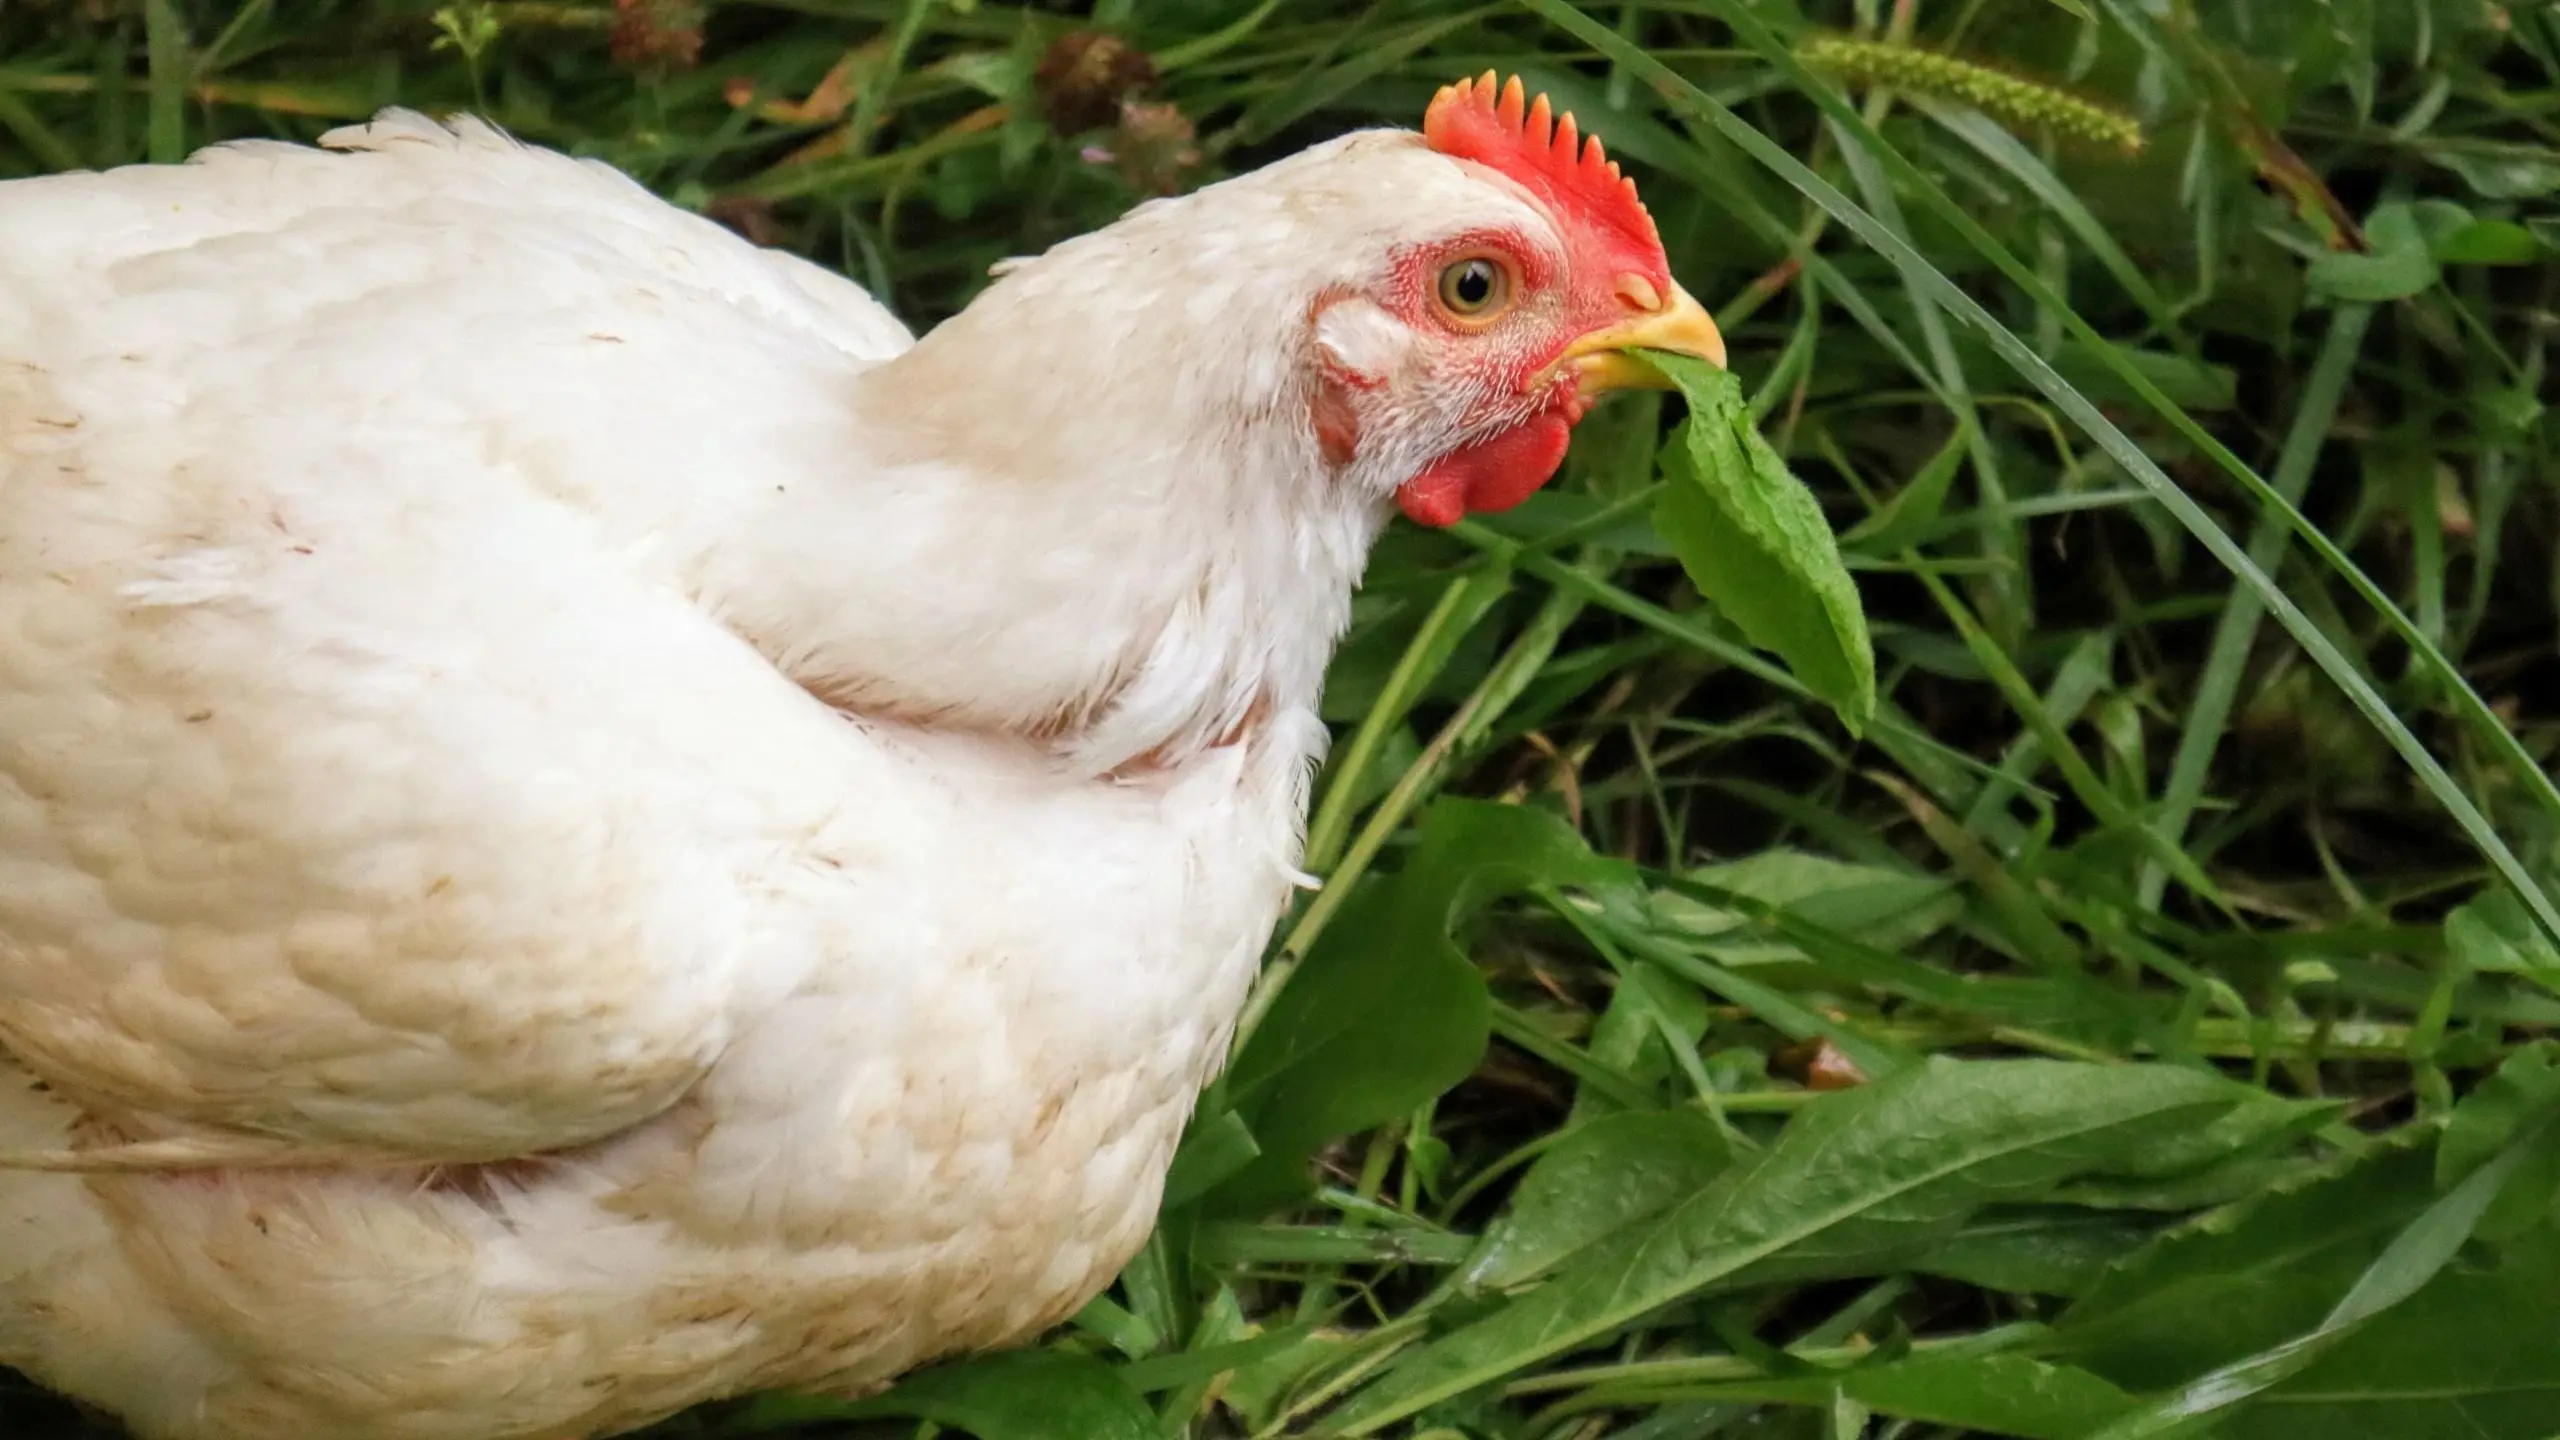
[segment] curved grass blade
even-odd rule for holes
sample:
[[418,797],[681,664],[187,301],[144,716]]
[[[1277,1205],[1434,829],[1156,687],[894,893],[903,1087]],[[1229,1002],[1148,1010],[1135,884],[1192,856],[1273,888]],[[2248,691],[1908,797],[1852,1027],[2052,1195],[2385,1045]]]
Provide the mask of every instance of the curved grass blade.
[[[2154,823],[2171,846],[2180,843],[2203,796],[2207,773],[2238,697],[2244,666],[2258,633],[2262,609],[2255,594],[2233,592],[2219,618],[2182,731]],[[2354,305],[2338,309],[2312,370],[2299,395],[2297,412],[2278,457],[2273,484],[2291,501],[2305,493],[2324,438],[2339,407],[2373,313],[2372,306]],[[2251,536],[2247,554],[2263,568],[2277,565],[2286,533],[2274,516],[2262,516]],[[2140,893],[2144,909],[2157,910],[2168,872],[2154,861],[2141,874]]]

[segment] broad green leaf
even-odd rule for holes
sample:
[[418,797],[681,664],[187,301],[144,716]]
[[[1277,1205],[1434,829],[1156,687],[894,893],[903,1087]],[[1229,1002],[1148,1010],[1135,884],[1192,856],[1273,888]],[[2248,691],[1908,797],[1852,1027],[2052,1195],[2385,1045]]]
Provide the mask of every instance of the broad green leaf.
[[[1812,925],[1888,950],[1907,950],[1957,918],[1963,910],[1962,897],[1951,880],[1919,872],[1846,862],[1806,851],[1778,849],[1690,872],[1695,881],[1772,905]],[[1730,963],[1801,956],[1799,947],[1771,936],[1754,918],[1674,892],[1657,892],[1651,899],[1657,920],[1703,939],[1715,939],[1718,956]]]
[[2513,265],[2543,263],[2550,258],[2549,252],[2533,232],[2516,222],[2500,220],[2477,220],[2431,240],[2431,251],[2441,264]]
[[2454,959],[2474,970],[2534,975],[2549,980],[2560,979],[2560,951],[2536,924],[2523,904],[2512,892],[2499,887],[2456,908],[2445,922],[2445,940]]
[[1923,1355],[1831,1373],[1788,1375],[1716,1385],[1704,1393],[1716,1397],[1821,1406],[1842,1395],[1877,1413],[1988,1435],[2029,1437],[2033,1440],[2077,1440],[2134,1407],[2132,1398],[2094,1374],[2016,1354],[1994,1353],[1973,1355]]
[[1960,1280],[1981,1288],[2012,1293],[2078,1297],[2089,1292],[2108,1270],[2157,1237],[2159,1224],[2121,1215],[2078,1210],[2037,1208],[1985,1214],[1913,1261],[1914,1270]]
[[[2496,1157],[2521,1129],[2542,1123],[2560,1104],[2560,1042],[2545,1040],[2515,1051],[2456,1108],[2437,1146],[2436,1181],[2441,1188],[2453,1186]],[[2480,1223],[2479,1232],[2484,1238],[2504,1240],[2548,1219],[2560,1190],[2560,1144],[2536,1146]]]
[[2394,1236],[2345,1294],[2312,1329],[2192,1380],[2098,1432],[2091,1440],[2158,1440],[2195,1434],[2207,1423],[2306,1372],[2442,1276],[2488,1210],[2548,1131],[2539,1123],[2496,1158],[2429,1205]]
[[2233,1105],[2213,1122],[2165,1139],[2109,1173],[2116,1177],[2135,1180],[2171,1180],[2200,1175],[2208,1169],[2264,1156],[2341,1118],[2343,1106],[2335,1102],[2292,1099],[2261,1090],[2243,1090]]
[[2364,1322],[2407,1299],[2442,1272],[2470,1236],[2496,1196],[2535,1147],[2548,1127],[2537,1125],[2516,1136],[2504,1153],[2448,1190],[2398,1234],[2323,1322],[2322,1330],[2332,1332]]
[[[2453,201],[2430,197],[2405,204],[2395,209],[2405,212],[2421,241],[2431,253],[2441,258],[2443,245],[2476,224],[2476,219],[2468,209]],[[2395,210],[2391,205],[2377,208],[2376,219],[2381,218],[2383,210]],[[2398,243],[2398,235],[2395,229],[2393,242]]]
[[[1697,988],[1674,979],[1657,964],[1634,959],[1593,1028],[1586,1045],[1592,1057],[1642,1085],[1659,1084],[1681,1074],[1680,1060],[1673,1050],[1673,1036],[1684,1050],[1693,1046],[1712,1023],[1710,1002]],[[1580,1085],[1568,1123],[1576,1123],[1630,1107],[1601,1085]]]
[[2365,226],[2365,238],[2371,253],[2335,252],[2314,257],[2305,275],[2311,293],[2334,301],[2379,302],[2405,298],[2435,285],[2440,277],[2438,262],[2431,253],[2417,213],[2408,205],[2388,204],[2377,208]]
[[1650,350],[1644,356],[1680,387],[1690,406],[1689,418],[1662,452],[1667,479],[1654,519],[1700,592],[1755,645],[1778,655],[1809,690],[1829,704],[1853,733],[1862,733],[1875,711],[1874,657],[1860,598],[1819,505],[1755,429],[1737,376],[1704,361]]
[[2039,1440],[2073,1440],[2131,1407],[2131,1398],[2091,1373],[2018,1355],[1991,1354],[1974,1356],[1923,1356],[1869,1369],[1841,1387],[1878,1412],[1997,1434],[2035,1437]]
[[2406,1222],[2422,1209],[2433,1193],[2432,1164],[2425,1150],[2404,1144],[2381,1150],[2369,1159],[2210,1215],[2192,1226],[2165,1236],[2109,1274],[2057,1321],[2052,1351],[2131,1389],[2148,1390],[2170,1385],[2311,1328]]
[[1306,1158],[1327,1141],[1393,1119],[1462,1078],[1479,1061],[1490,1027],[1484,980],[1447,942],[1403,944],[1415,899],[1405,888],[1411,877],[1400,876],[1366,883],[1351,897],[1264,1017],[1233,1068],[1227,1093],[1261,1153],[1209,1192],[1216,1200],[1254,1207],[1304,1187]]
[[2244,1156],[2188,1173],[2156,1178],[2106,1178],[2077,1182],[2059,1189],[2054,1198],[2060,1203],[2100,1210],[2153,1212],[2164,1215],[2190,1215],[2200,1210],[2247,1201],[2322,1172],[2319,1162],[2296,1156]]
[[2437,1147],[2436,1182],[2441,1186],[2453,1185],[2490,1160],[2509,1142],[2518,1128],[2560,1102],[2560,1042],[2545,1040],[2510,1053],[2493,1077],[2479,1085],[2456,1109]]
[[880,1395],[852,1403],[786,1395],[760,1397],[742,1414],[724,1422],[728,1431],[743,1434],[789,1429],[820,1419],[919,1418],[986,1440],[1054,1440],[1063,1435],[1085,1440],[1159,1440],[1161,1429],[1154,1412],[1112,1367],[1089,1357],[1056,1350],[1021,1350],[997,1353],[914,1372]]
[[2229,1105],[2242,1088],[2202,1072],[2164,1066],[2106,1066],[2047,1061],[1960,1062],[1938,1057],[1867,1086],[1830,1095],[1803,1110],[1770,1150],[1508,1306],[1425,1347],[1350,1401],[1336,1423],[1356,1436],[1549,1357],[1594,1343],[1666,1304],[1697,1294],[1783,1279],[1870,1273],[1894,1267],[1940,1240],[1986,1204],[2032,1198],[2072,1175],[2124,1163],[2165,1134],[2207,1122]]
[[2420,153],[2458,173],[2477,195],[2490,199],[2527,199],[2560,192],[2560,156],[2546,146],[2486,144],[2455,148],[2433,148]]
[[1367,884],[1349,900],[1271,1007],[1234,1064],[1226,1095],[1263,1153],[1218,1192],[1235,1202],[1268,1200],[1303,1186],[1305,1160],[1321,1144],[1401,1116],[1463,1079],[1481,1060],[1491,1025],[1484,981],[1449,933],[1468,911],[1533,882],[1562,887],[1632,882],[1628,866],[1595,856],[1568,823],[1541,810],[1451,798],[1436,803],[1422,823],[1419,845],[1401,873]]
[[2394,210],[2393,244],[2405,243],[2397,227],[2399,214],[2409,216],[2428,254],[2440,264],[2528,264],[2543,258],[2542,248],[2529,229],[2510,220],[2481,220],[2460,204],[2431,197]]
[[2489,1268],[2450,1267],[2402,1304],[2382,1315],[2221,1423],[2223,1440],[2544,1440],[2560,1431],[2560,1328],[2547,1322],[2554,1296],[2560,1295],[2560,1231],[2546,1224],[2501,1250]]
[[1604,1115],[1579,1127],[1539,1158],[1519,1185],[1504,1216],[1490,1227],[1460,1277],[1471,1288],[1510,1289],[1567,1263],[1594,1243],[1695,1195],[1732,1162],[1731,1145],[1717,1125],[1701,1112],[1680,1110]]

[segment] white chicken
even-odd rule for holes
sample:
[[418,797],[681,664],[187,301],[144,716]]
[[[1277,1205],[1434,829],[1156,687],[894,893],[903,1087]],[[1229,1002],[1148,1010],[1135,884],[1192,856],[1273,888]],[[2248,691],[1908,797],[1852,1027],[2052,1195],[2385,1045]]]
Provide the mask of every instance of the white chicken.
[[1147,1233],[1179,1126],[1217,1065],[1293,874],[1320,680],[1372,538],[1394,505],[1430,524],[1515,503],[1549,478],[1593,397],[1647,379],[1633,346],[1723,358],[1715,326],[1676,284],[1632,185],[1546,105],[1488,77],[1442,91],[1420,132],[1365,131],[1127,218],[1020,264],[921,342],[853,284],[666,205],[610,169],[396,111],[307,147],[243,142],[170,166],[0,184],[0,1360],[169,1440],[500,1440],[599,1435],[762,1386],[859,1393],[924,1360],[1031,1336],[1103,1288]]

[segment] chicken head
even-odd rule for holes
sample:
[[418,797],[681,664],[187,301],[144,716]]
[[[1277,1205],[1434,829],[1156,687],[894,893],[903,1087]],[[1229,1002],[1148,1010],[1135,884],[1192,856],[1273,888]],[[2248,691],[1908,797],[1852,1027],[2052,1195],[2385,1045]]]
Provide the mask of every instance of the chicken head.
[[1401,511],[1418,523],[1443,527],[1468,514],[1506,510],[1551,479],[1564,456],[1572,427],[1600,394],[1614,388],[1657,384],[1653,371],[1624,353],[1648,346],[1724,362],[1724,342],[1708,313],[1674,281],[1650,215],[1597,136],[1581,137],[1572,115],[1556,116],[1544,94],[1529,102],[1517,76],[1499,87],[1491,73],[1440,90],[1421,131],[1425,144],[1522,202],[1530,214],[1518,223],[1486,225],[1396,248],[1366,288],[1322,296],[1312,324],[1320,371],[1311,409],[1327,458],[1344,463],[1369,446],[1412,468],[1393,490]]

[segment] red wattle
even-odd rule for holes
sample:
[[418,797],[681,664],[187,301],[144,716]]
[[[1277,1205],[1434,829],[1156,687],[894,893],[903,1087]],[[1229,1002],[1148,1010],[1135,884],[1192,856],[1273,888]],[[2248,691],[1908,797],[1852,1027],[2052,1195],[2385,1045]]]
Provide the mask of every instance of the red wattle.
[[1495,513],[1513,508],[1550,480],[1561,464],[1569,443],[1572,426],[1562,414],[1549,412],[1484,441],[1448,453],[1403,484],[1397,491],[1398,506],[1415,523],[1442,528],[1469,514]]

